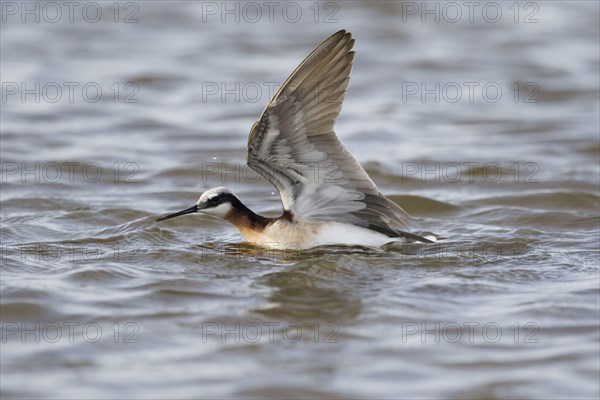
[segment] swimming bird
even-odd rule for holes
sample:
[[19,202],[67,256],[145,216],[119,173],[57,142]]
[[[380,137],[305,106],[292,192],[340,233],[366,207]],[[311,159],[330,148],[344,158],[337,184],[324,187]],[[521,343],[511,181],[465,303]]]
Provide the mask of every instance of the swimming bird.
[[372,180],[335,134],[334,125],[343,103],[355,54],[352,50],[354,43],[351,33],[341,30],[334,34],[317,47],[293,72],[274,96],[250,130],[247,148],[247,164],[273,184],[279,192],[283,207],[283,214],[275,219],[256,214],[247,207],[226,187],[218,187],[207,190],[191,208],[162,217],[157,222],[183,215],[198,212],[223,218],[236,227],[249,242],[276,249],[307,249],[322,245],[338,244],[380,247],[391,242],[403,240],[429,243],[433,241],[406,231],[408,215],[402,208],[381,194]]

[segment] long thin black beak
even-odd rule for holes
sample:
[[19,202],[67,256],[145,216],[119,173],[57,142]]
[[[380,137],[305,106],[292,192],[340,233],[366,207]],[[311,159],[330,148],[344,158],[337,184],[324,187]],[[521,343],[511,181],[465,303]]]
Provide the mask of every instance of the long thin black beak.
[[173,218],[179,216],[196,212],[198,211],[198,207],[199,206],[195,205],[189,208],[160,218],[155,221],[158,222]]

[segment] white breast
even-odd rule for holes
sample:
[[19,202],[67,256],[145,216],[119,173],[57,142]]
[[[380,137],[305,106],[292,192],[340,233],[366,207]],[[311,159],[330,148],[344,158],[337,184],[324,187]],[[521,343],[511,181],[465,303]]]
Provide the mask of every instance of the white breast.
[[380,247],[388,243],[399,240],[399,238],[391,238],[381,233],[354,225],[344,223],[332,222],[325,222],[317,236],[316,241],[319,245],[328,244],[336,244],[355,245],[376,247]]
[[329,221],[295,221],[291,223],[285,220],[279,220],[265,230],[257,243],[265,247],[277,249],[307,249],[319,246],[328,245],[354,245],[363,246],[380,247],[388,243],[399,240],[399,238],[391,238],[375,231],[349,224]]

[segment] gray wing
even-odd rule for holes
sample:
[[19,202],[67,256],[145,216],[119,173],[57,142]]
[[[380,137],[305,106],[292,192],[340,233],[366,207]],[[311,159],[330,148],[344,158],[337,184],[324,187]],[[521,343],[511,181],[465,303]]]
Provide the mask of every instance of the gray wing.
[[300,219],[344,222],[366,227],[391,236],[399,236],[398,231],[406,228],[407,214],[400,207],[383,196],[361,166],[336,136],[333,127],[341,109],[347,87],[354,57],[352,49],[354,41],[350,33],[343,30],[334,34],[320,45],[306,58],[281,87],[252,128],[249,136],[247,161],[249,166],[269,180],[279,191],[284,209]]

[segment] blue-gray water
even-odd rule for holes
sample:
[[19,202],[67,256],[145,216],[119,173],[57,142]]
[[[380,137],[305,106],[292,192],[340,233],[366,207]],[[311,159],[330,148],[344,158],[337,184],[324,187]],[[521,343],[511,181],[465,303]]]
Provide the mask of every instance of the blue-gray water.
[[[596,1],[495,3],[394,2],[252,3],[137,1],[58,4],[28,2],[29,15],[21,2],[3,1],[0,36],[2,85],[1,142],[1,392],[3,398],[544,398],[599,398],[599,346],[599,5]],[[434,246],[406,245],[383,250],[328,248],[302,253],[264,251],[247,244],[231,226],[209,217],[195,215],[155,224],[156,216],[189,207],[205,189],[226,184],[253,209],[275,216],[281,207],[276,190],[244,166],[247,133],[275,89],[315,46],[338,29],[349,29],[356,39],[356,58],[349,91],[335,130],[384,193],[411,212],[415,232],[431,231],[444,238]]]

